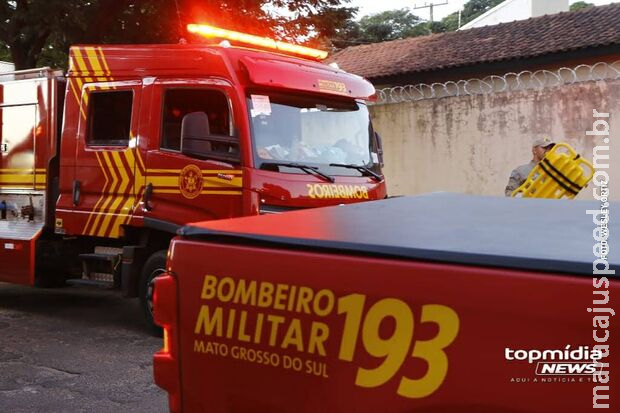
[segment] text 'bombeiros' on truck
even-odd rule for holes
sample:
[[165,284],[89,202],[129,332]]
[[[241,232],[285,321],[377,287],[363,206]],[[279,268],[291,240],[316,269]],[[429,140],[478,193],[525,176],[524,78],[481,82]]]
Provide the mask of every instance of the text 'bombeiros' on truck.
[[140,296],[148,321],[152,324],[152,279],[165,270],[167,245],[182,225],[191,222],[270,213],[386,198],[386,185],[381,171],[382,155],[380,139],[374,131],[365,102],[374,98],[375,88],[364,79],[318,62],[327,55],[322,51],[204,25],[188,25],[188,32],[214,39],[213,44],[137,45],[78,45],[70,48],[68,73],[44,68],[12,72],[0,75],[0,281],[32,285],[50,286],[71,283],[119,289],[128,297]]

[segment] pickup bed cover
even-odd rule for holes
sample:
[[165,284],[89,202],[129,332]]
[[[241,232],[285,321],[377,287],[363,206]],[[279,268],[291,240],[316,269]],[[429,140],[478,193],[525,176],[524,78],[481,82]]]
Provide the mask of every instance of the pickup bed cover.
[[[182,237],[257,245],[273,246],[365,255],[531,270],[559,272],[584,275],[592,274],[594,237],[593,230],[597,228],[587,210],[601,210],[601,202],[534,199],[520,199],[444,193],[434,193],[351,205],[298,211],[275,215],[250,217],[189,224],[178,231]],[[609,245],[620,231],[619,221],[613,219],[614,211],[620,212],[620,203],[610,203]],[[607,258],[612,269],[620,266],[620,255],[612,247]]]

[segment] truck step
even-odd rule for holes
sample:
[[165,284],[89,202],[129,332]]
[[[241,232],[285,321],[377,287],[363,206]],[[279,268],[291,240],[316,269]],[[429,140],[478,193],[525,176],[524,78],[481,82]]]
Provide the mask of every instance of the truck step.
[[109,289],[113,287],[113,282],[102,281],[87,279],[69,279],[65,281],[69,285],[74,285],[94,287]]
[[88,280],[99,281],[108,283],[113,284],[114,280],[114,274],[110,273],[95,272],[91,272],[89,275]]
[[93,253],[88,253],[80,254],[79,257],[82,263],[82,280],[98,282],[102,282],[113,286],[115,282],[115,275],[119,275],[118,272],[122,254],[122,249],[112,247],[96,246]]
[[94,253],[97,254],[113,255],[117,256],[122,254],[124,249],[120,248],[103,246],[96,246],[94,249]]

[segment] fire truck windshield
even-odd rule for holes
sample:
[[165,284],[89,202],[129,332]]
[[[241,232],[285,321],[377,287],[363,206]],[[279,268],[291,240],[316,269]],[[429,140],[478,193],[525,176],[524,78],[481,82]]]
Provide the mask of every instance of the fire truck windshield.
[[256,166],[265,168],[278,162],[300,163],[317,167],[331,175],[360,175],[359,169],[336,167],[329,164],[344,164],[361,166],[372,168],[376,160],[372,153],[371,131],[369,113],[365,104],[351,100],[333,99],[322,97],[299,96],[270,93],[252,93],[247,98],[250,115]]

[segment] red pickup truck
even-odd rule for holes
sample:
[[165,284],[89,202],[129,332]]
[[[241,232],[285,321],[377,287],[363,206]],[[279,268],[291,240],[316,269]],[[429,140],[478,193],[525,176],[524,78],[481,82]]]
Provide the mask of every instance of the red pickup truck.
[[421,196],[396,198],[362,204],[192,224],[181,229],[169,248],[167,273],[155,282],[155,320],[165,328],[164,348],[154,356],[155,382],[168,392],[171,412],[478,412],[584,412],[595,407],[616,410],[620,404],[620,381],[609,373],[618,366],[619,335],[611,330],[620,294],[620,280],[614,271],[620,266],[619,254],[608,248],[620,225],[608,219],[620,203],[603,208],[596,202],[493,198],[440,193]]

